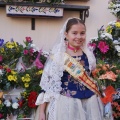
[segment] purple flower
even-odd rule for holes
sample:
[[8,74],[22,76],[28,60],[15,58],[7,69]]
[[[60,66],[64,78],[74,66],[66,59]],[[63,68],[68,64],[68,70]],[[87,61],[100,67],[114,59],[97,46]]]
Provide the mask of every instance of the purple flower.
[[4,42],[4,40],[2,39],[0,39],[0,46],[2,46]]

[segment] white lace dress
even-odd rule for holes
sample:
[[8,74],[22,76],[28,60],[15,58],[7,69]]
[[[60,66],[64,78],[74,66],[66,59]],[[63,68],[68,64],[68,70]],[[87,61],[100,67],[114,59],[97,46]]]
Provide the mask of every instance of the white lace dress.
[[[54,120],[53,115],[54,112],[52,111],[55,111],[55,120],[109,120],[113,120],[112,115],[111,117],[107,119],[107,118],[105,119],[103,116],[103,105],[100,99],[100,98],[95,95],[94,94],[91,98],[87,99],[79,100],[81,99],[72,98],[61,95],[60,95],[58,99],[54,100],[54,99],[49,103],[48,104],[46,112],[46,120]],[[36,115],[35,120],[39,120],[39,106],[36,112]],[[53,107],[56,106],[55,108]]]

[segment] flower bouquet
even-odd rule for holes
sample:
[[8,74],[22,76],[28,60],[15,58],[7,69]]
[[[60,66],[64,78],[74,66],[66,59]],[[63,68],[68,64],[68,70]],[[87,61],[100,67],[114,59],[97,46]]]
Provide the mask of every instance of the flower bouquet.
[[120,22],[116,20],[109,22],[106,28],[106,32],[112,35],[114,39],[116,39],[120,37]]
[[110,9],[112,14],[115,15],[119,20],[120,16],[120,0],[110,0],[109,4],[108,5],[108,9]]
[[[103,96],[102,100],[104,104],[107,104],[108,102],[112,102],[113,98],[112,100],[112,95],[115,94],[116,89],[120,86],[120,80],[119,82],[120,76],[120,70],[119,72],[120,68],[120,65],[111,65],[107,63],[107,65],[105,62],[101,61],[99,61],[99,65],[98,63],[96,69],[92,71],[92,75],[94,79],[95,81],[96,79],[99,89],[101,92]],[[111,89],[113,90],[111,91],[110,92],[109,95],[105,95],[104,93],[105,93],[107,89],[109,91]],[[109,90],[108,89],[109,87]]]
[[18,118],[20,118],[24,116],[25,117],[29,117],[31,114],[32,110],[36,110],[37,106],[36,107],[35,102],[39,93],[40,93],[41,87],[40,89],[39,83],[42,75],[43,69],[44,68],[39,68],[36,66],[31,67],[30,69],[26,69],[25,71],[19,73],[19,82],[18,80],[19,85],[23,87],[24,89],[23,93],[22,91],[21,93],[21,97],[19,99],[19,107],[20,107],[19,111]]
[[109,111],[106,112],[108,106],[110,111],[111,102],[112,104],[114,100],[113,97],[113,95],[116,94],[116,90],[120,85],[120,63],[119,52],[116,48],[115,40],[113,40],[113,38],[111,34],[104,31],[103,27],[103,25],[99,31],[98,29],[98,37],[94,38],[92,38],[88,45],[88,46],[94,53],[97,61],[97,65],[95,70],[92,71],[92,76],[97,83],[99,89],[102,95],[101,99],[105,106],[105,111],[105,116],[107,117],[111,114],[113,114],[109,112],[111,111],[107,112]]
[[0,89],[6,91],[13,89],[15,87],[19,86],[18,83],[18,75],[17,70],[12,69],[6,66],[2,66],[1,64],[0,69]]
[[13,115],[17,115],[19,110],[19,108],[18,99],[16,97],[12,98],[11,95],[4,95],[4,98],[3,96],[3,92],[1,92],[0,93],[2,93],[2,95],[0,99],[1,99],[0,108],[0,119],[7,119],[7,117]]
[[23,48],[23,46],[17,42],[16,42],[12,39],[13,40],[4,43],[4,40],[2,39],[0,39],[0,64],[2,65],[6,65],[11,68],[15,68],[18,61],[22,54]]
[[111,62],[111,64],[118,60],[119,59],[117,54],[117,50],[115,48],[115,44],[114,46],[112,35],[104,31],[103,26],[99,29],[101,30],[98,30],[98,37],[92,38],[88,44],[89,49],[93,51],[97,60],[97,63],[100,59],[101,60],[105,62],[108,62],[110,64]]
[[113,99],[112,105],[113,111],[113,116],[115,120],[119,120],[120,118],[120,91],[119,87],[116,91],[116,94],[114,94]]
[[[25,119],[30,118],[31,115],[33,110],[34,110],[38,107],[35,104],[36,99],[41,89],[39,85],[39,84],[42,74],[44,66],[44,64],[48,56],[48,53],[42,52],[44,51],[38,49],[35,45],[31,39],[30,37],[26,37],[26,41],[24,41],[25,45],[25,47],[14,41],[13,40],[9,42],[4,43],[4,39],[0,39],[0,85],[0,92],[2,92],[3,93],[2,98],[0,95],[0,119],[5,119],[10,115],[12,116],[17,115],[17,119],[22,118],[20,119],[27,118]],[[14,89],[19,89],[17,88],[22,88],[21,94],[13,99],[11,93],[10,91]],[[9,98],[5,96],[8,96],[8,94],[6,93],[5,92],[9,90]]]
[[24,41],[25,45],[23,52],[22,59],[22,60],[24,64],[27,68],[31,66],[35,60],[38,54],[39,50],[40,49],[36,48],[35,44],[33,44],[33,40],[32,42],[31,37],[26,37],[26,41]]

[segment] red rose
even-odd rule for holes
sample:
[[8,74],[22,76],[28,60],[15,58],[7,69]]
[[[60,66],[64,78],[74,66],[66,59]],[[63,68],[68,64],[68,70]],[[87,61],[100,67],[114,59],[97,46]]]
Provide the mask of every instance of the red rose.
[[23,100],[21,100],[18,102],[20,109],[23,105]]
[[3,67],[4,66],[0,65],[0,69],[3,69]]
[[9,74],[11,71],[11,69],[10,68],[6,68],[6,70]]
[[28,97],[28,106],[31,108],[35,108],[36,107],[35,103],[38,95],[37,93],[33,91],[33,93],[32,91]]

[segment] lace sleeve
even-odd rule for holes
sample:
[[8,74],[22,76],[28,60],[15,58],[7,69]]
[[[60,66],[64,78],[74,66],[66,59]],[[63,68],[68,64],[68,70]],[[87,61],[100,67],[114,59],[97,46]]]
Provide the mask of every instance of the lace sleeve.
[[59,99],[58,98],[60,94],[53,93],[49,93],[45,92],[46,93],[43,92],[38,95],[38,96],[35,104],[38,105],[42,104],[46,102],[50,102],[53,98]]

